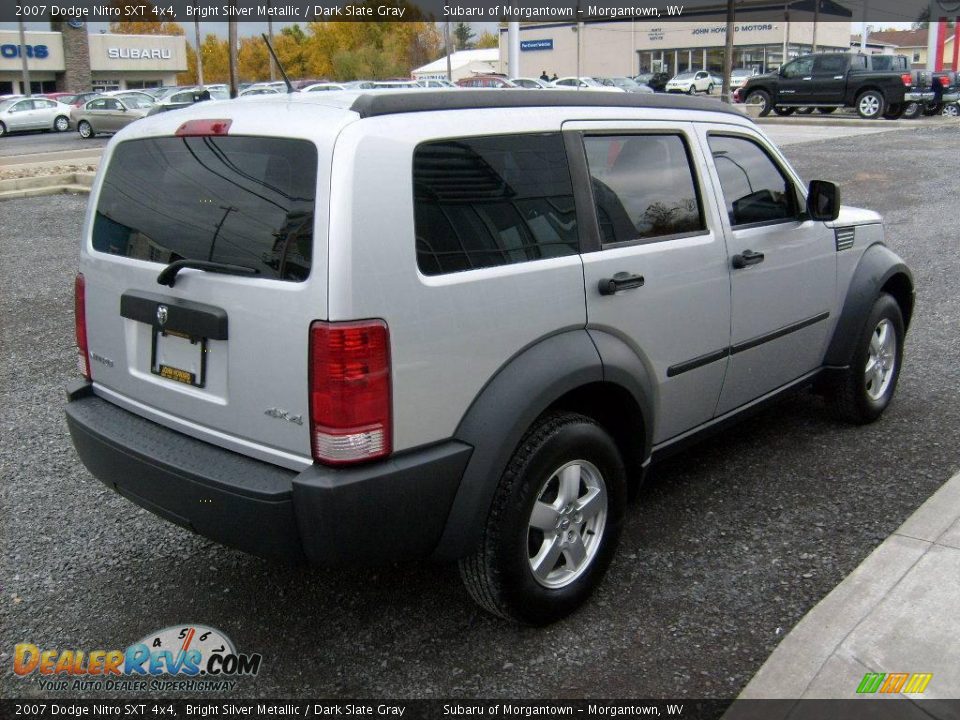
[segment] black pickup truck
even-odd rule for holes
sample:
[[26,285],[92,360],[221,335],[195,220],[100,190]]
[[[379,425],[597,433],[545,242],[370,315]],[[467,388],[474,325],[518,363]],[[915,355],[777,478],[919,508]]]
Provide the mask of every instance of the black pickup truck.
[[801,56],[785,64],[776,72],[750,78],[736,95],[741,101],[759,105],[761,117],[773,111],[781,115],[788,115],[800,108],[815,108],[821,112],[830,112],[839,107],[854,107],[862,118],[873,119],[884,117],[895,119],[901,115],[907,102],[921,100],[920,94],[914,87],[913,76],[907,68],[894,69],[898,61],[892,59],[887,63],[891,69],[873,68],[881,57],[854,53],[826,53]]

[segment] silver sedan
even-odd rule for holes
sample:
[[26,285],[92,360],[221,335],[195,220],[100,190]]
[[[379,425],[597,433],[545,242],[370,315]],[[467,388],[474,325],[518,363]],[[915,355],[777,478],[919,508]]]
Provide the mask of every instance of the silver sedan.
[[81,138],[88,139],[99,133],[115,133],[132,122],[145,116],[153,104],[134,97],[118,97],[100,96],[89,101],[81,108],[73,108],[72,119]]
[[13,132],[33,130],[54,130],[60,132],[68,130],[70,126],[70,106],[50,99],[39,97],[35,98],[14,98],[0,102],[0,136]]

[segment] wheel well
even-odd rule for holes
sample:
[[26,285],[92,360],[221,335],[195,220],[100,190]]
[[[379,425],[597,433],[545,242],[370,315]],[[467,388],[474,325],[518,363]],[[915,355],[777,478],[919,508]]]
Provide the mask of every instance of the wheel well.
[[869,91],[873,91],[879,93],[886,100],[886,94],[881,88],[873,86],[867,86],[859,89],[856,95],[856,98],[860,98],[863,94]]
[[914,296],[912,284],[906,275],[902,273],[897,273],[889,278],[881,289],[882,292],[886,292],[893,296],[900,308],[903,316],[905,330],[909,327],[914,307]]
[[642,477],[642,466],[647,451],[645,447],[645,423],[640,406],[630,392],[621,386],[608,382],[597,382],[582,386],[569,392],[557,400],[550,406],[549,410],[566,410],[583,414],[595,420],[613,437],[627,468],[629,478],[633,479]]

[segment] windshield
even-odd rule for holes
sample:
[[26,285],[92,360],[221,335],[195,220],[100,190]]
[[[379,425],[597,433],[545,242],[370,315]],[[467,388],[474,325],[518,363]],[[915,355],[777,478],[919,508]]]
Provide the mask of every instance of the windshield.
[[616,77],[611,79],[614,85],[621,88],[635,88],[639,85],[631,79],[624,77]]
[[748,77],[752,75],[751,71],[749,70],[737,69],[739,70],[733,70],[730,77]]
[[7,99],[9,100],[0,101],[0,112],[8,110],[13,104],[20,99]]
[[96,210],[93,231],[93,248],[98,251],[163,264],[182,259],[203,260],[258,268],[261,277],[292,281],[304,281],[310,271],[317,164],[317,150],[311,142],[284,138],[203,136],[147,138],[122,142],[116,147],[105,175]]
[[674,80],[687,80],[695,78],[695,73],[691,72],[685,72],[687,73],[682,73],[675,76]]
[[581,79],[582,83],[588,86],[595,87],[603,87],[603,85],[592,77],[583,77]]

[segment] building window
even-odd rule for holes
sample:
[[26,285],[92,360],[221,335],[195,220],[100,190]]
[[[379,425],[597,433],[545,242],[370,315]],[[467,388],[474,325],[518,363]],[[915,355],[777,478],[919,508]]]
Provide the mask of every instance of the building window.
[[920,51],[914,51],[913,54],[913,63],[917,63],[921,62],[921,55]]

